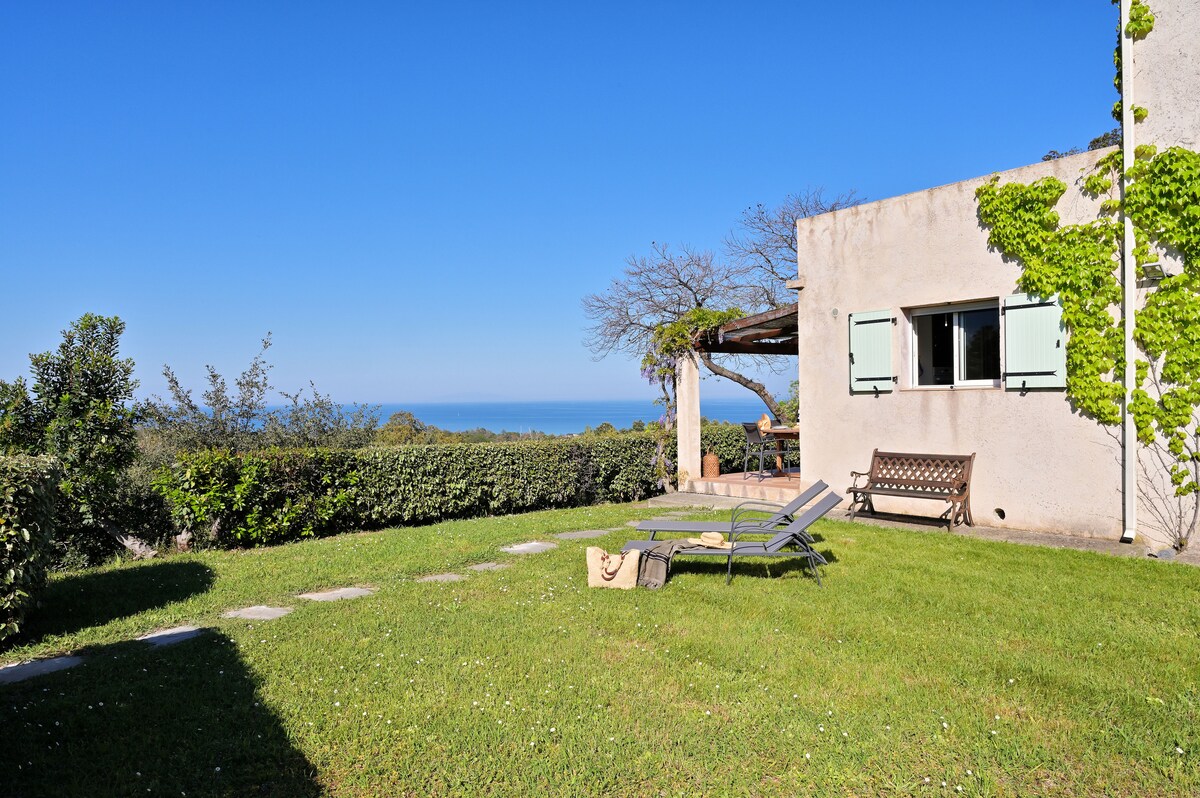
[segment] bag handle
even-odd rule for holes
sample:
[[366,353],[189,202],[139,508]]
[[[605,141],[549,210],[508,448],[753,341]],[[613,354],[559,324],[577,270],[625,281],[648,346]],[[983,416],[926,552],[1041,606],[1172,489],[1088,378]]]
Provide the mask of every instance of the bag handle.
[[627,552],[623,552],[620,557],[616,567],[610,570],[607,564],[615,558],[606,551],[601,558],[601,578],[605,581],[611,581],[615,579],[624,563]]

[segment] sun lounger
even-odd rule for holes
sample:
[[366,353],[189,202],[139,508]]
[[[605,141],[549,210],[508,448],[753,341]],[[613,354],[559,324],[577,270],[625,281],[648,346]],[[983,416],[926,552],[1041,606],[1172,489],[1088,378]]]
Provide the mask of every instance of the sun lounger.
[[[819,480],[786,505],[754,500],[741,503],[733,510],[730,521],[691,521],[649,520],[638,523],[637,530],[649,533],[647,540],[655,540],[657,533],[700,535],[705,532],[719,532],[728,535],[736,526],[743,525],[771,528],[790,523],[801,509],[827,489],[829,485]],[[760,516],[769,513],[766,519]],[[769,534],[775,534],[773,528]]]
[[[820,585],[821,581],[817,566],[827,564],[826,560],[811,547],[811,539],[805,530],[843,501],[841,497],[831,491],[783,528],[770,528],[745,525],[732,527],[730,534],[731,547],[727,548],[692,546],[676,551],[676,556],[695,556],[722,557],[727,559],[727,584],[732,580],[732,565],[735,558],[770,557],[802,557]],[[646,551],[662,542],[651,540],[638,540],[627,542],[621,551]],[[769,540],[762,542],[739,540],[743,536],[753,534],[773,534]]]

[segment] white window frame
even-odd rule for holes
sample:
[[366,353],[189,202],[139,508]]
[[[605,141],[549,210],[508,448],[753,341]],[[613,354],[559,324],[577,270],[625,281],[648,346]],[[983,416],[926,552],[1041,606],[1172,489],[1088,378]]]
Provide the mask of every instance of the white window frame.
[[[985,310],[996,310],[998,319],[1002,319],[1000,299],[959,303],[950,303],[943,305],[909,309],[908,314],[911,331],[911,358],[910,387],[919,390],[943,390],[960,387],[989,387],[1000,388],[1003,383],[1003,329],[998,330],[1001,335],[999,344],[1001,361],[1000,378],[993,379],[965,380],[960,378],[962,363],[961,359],[962,333],[959,314],[964,311]],[[923,385],[919,383],[919,347],[916,321],[919,317],[952,313],[954,329],[953,340],[953,383],[938,385]]]

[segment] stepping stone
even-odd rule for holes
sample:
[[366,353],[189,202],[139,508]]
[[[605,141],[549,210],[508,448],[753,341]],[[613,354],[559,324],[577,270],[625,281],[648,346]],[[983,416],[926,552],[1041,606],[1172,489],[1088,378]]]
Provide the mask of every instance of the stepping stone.
[[501,551],[512,554],[529,554],[543,552],[557,548],[557,544],[550,542],[533,541],[500,548]]
[[0,684],[14,683],[37,676],[67,669],[76,666],[84,661],[83,657],[73,656],[61,656],[52,658],[8,665],[0,667]]
[[371,595],[374,591],[370,589],[357,587],[347,587],[324,591],[299,594],[299,597],[315,601],[321,601],[325,602],[356,598]]
[[288,607],[270,607],[262,605],[257,605],[241,609],[228,611],[222,614],[222,617],[231,618],[237,618],[259,620],[273,620],[284,616],[292,612],[292,608]]
[[454,573],[444,573],[441,574],[430,575],[416,579],[417,582],[455,582],[464,580],[466,577],[462,575]]
[[609,534],[609,530],[583,530],[555,534],[555,537],[565,540],[571,540],[588,539],[602,537]]
[[481,572],[486,571],[495,571],[507,568],[510,566],[504,563],[488,562],[482,563],[468,566],[469,571],[470,570]]
[[181,626],[154,632],[137,638],[136,639],[157,647],[170,646],[201,635],[204,630],[195,626]]

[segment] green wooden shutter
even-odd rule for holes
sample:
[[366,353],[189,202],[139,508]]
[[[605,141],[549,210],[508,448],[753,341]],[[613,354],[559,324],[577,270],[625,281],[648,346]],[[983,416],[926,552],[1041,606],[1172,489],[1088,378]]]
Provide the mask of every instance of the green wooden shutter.
[[892,368],[892,335],[894,320],[891,309],[849,314],[850,360],[850,392],[891,392],[896,378]]
[[1062,319],[1062,309],[1056,297],[1045,300],[1025,293],[1004,298],[1005,330],[1005,360],[1004,383],[1006,389],[1049,388],[1066,388],[1066,334]]

